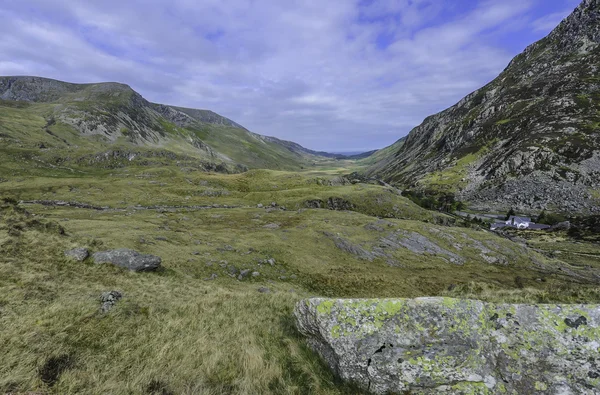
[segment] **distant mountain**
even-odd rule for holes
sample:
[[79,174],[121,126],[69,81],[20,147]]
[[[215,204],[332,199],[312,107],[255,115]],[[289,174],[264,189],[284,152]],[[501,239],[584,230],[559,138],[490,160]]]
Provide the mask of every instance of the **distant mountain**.
[[511,207],[527,211],[546,209],[570,212],[599,212],[600,203],[600,0],[586,0],[548,36],[530,46],[512,61],[499,77],[481,89],[470,94],[452,107],[427,119],[403,140],[375,155],[379,160],[371,164],[368,173],[408,187],[455,193],[474,208],[484,210],[505,210]]
[[[137,148],[162,149],[200,159],[233,171],[246,168],[298,169],[316,159],[331,156],[306,149],[298,144],[252,133],[237,123],[211,111],[178,107],[149,102],[127,85],[115,83],[74,84],[38,77],[23,76],[19,77],[0,77],[0,132],[10,141],[23,143],[21,135],[12,135],[2,128],[2,119],[7,123],[17,117],[42,118],[45,122],[45,128],[27,131],[29,141],[33,144],[49,145],[87,146],[89,150],[105,150],[120,147],[122,151]],[[77,131],[44,143],[39,143],[48,137],[47,133],[60,134],[65,129]],[[37,141],[35,133],[39,134]]]

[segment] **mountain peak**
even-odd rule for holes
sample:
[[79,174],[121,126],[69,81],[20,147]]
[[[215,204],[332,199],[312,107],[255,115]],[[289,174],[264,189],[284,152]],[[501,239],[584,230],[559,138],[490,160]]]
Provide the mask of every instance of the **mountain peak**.
[[590,47],[600,45],[600,0],[584,0],[574,11],[574,12],[561,22],[558,26],[548,37],[549,40],[557,43],[559,48],[566,48],[574,45],[576,50],[580,50],[582,46]]

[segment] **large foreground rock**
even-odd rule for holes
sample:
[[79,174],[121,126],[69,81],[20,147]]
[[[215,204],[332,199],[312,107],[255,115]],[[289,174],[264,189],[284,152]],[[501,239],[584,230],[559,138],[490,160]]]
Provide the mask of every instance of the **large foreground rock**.
[[137,272],[149,271],[153,271],[157,269],[161,266],[161,258],[157,256],[140,254],[136,251],[128,249],[119,249],[115,250],[105,251],[94,253],[92,257],[96,264],[109,263]]
[[478,301],[443,298],[420,298],[416,299],[375,299],[357,300],[310,299],[299,302],[295,310],[298,328],[308,339],[309,345],[322,356],[339,377],[375,394],[397,393],[431,394],[600,394],[600,305],[527,305],[491,304]]

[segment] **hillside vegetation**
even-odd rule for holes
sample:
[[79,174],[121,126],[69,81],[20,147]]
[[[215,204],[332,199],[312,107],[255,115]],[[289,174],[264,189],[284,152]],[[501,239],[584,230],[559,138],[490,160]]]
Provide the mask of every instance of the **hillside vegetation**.
[[[106,169],[84,165],[67,169],[21,158],[21,163],[3,161],[0,219],[0,335],[3,362],[0,366],[0,392],[177,394],[181,393],[230,394],[344,394],[361,392],[339,383],[296,332],[291,312],[296,302],[308,296],[355,297],[411,297],[437,295],[466,296],[498,301],[535,302],[600,302],[597,284],[600,265],[581,266],[574,260],[554,258],[483,230],[452,226],[454,218],[422,209],[390,188],[348,180],[340,175],[349,172],[331,165],[304,172],[254,170],[241,174],[226,174],[181,168],[175,162],[158,165],[134,162]],[[163,270],[153,273],[133,273],[108,265],[71,261],[63,251],[84,246],[92,252],[116,248],[128,248],[162,257]],[[114,290],[124,295],[108,313],[99,312],[101,293]],[[564,236],[564,248],[582,248]],[[588,252],[598,253],[597,244],[585,243]],[[239,277],[244,269],[258,274]]]
[[505,211],[512,207],[523,212],[538,212],[542,210],[586,214],[599,213],[600,167],[600,80],[598,76],[600,60],[600,1],[586,0],[548,36],[530,46],[513,60],[499,76],[487,85],[465,97],[447,110],[428,117],[405,138],[373,155],[367,162],[369,167],[366,173],[407,188],[428,190],[432,193],[453,193],[461,200],[468,202],[472,209],[482,211],[496,210]]

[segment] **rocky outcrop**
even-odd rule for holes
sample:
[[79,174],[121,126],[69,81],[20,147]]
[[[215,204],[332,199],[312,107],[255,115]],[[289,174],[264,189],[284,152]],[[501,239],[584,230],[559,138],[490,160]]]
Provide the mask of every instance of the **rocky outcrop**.
[[118,249],[107,251],[97,252],[92,255],[93,260],[97,264],[109,263],[132,271],[139,272],[154,271],[161,267],[161,258],[157,256],[140,254],[136,251],[128,249]]
[[74,248],[76,249],[69,250],[64,253],[67,258],[80,262],[84,261],[89,257],[89,253],[88,249],[84,248]]
[[100,310],[102,313],[106,313],[110,311],[123,296],[121,292],[117,291],[102,292],[100,299],[101,305]]
[[306,336],[309,344],[327,363],[338,376],[374,394],[401,393],[426,394],[600,394],[600,305],[524,305],[494,304],[471,300],[461,300],[445,298],[339,300],[315,298],[299,302],[295,310],[298,329]]
[[600,100],[598,75],[600,60],[600,0],[584,0],[579,7],[548,36],[527,48],[491,83],[467,96],[451,108],[427,118],[402,141],[374,155],[378,159],[366,174],[412,188],[456,193],[460,200],[471,202],[472,209],[505,211],[512,207],[521,211],[557,210],[574,213],[598,213],[599,202],[592,191],[600,189]]

